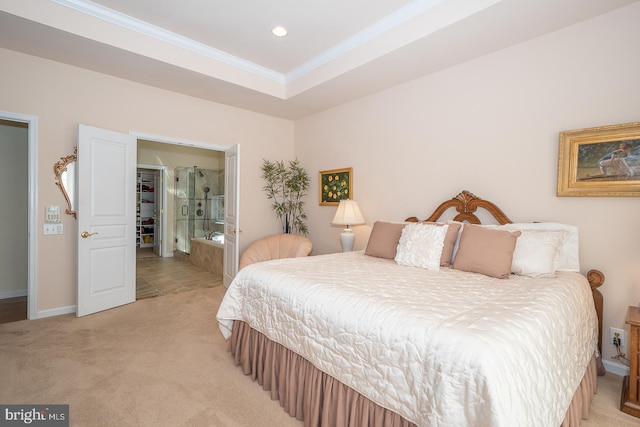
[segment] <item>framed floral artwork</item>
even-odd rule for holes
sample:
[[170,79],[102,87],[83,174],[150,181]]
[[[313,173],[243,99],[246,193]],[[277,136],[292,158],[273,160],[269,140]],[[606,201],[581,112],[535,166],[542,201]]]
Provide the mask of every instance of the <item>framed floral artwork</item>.
[[632,123],[606,126],[560,132],[559,145],[558,178],[557,196],[640,196],[640,122]]
[[337,169],[324,171],[320,171],[318,180],[319,186],[319,205],[338,205],[341,199],[352,199],[352,168],[344,168],[342,169]]

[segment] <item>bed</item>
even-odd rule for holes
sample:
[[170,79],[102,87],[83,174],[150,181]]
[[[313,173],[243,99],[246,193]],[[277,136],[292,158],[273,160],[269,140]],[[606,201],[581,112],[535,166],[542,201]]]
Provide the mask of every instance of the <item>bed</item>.
[[[304,421],[305,426],[576,426],[587,416],[591,397],[596,389],[596,374],[601,373],[602,297],[597,288],[605,281],[601,272],[591,269],[586,277],[579,273],[576,228],[565,224],[549,223],[514,224],[495,204],[464,191],[439,205],[423,222],[412,216],[401,223],[375,222],[366,250],[270,261],[249,266],[240,271],[228,289],[216,316],[234,361],[276,399],[290,415]],[[483,212],[496,224],[480,225]],[[453,219],[443,220],[443,213],[456,209]]]

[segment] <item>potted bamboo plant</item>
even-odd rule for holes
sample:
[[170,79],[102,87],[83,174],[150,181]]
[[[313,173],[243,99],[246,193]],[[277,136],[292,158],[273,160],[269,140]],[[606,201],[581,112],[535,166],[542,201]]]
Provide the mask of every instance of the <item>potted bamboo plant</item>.
[[297,159],[286,163],[282,161],[271,162],[263,159],[262,172],[262,177],[265,181],[264,191],[269,199],[273,200],[273,206],[277,219],[281,222],[283,233],[307,235],[309,231],[305,221],[307,217],[304,211],[304,203],[303,199],[309,190],[310,182],[309,176],[305,169],[301,167]]

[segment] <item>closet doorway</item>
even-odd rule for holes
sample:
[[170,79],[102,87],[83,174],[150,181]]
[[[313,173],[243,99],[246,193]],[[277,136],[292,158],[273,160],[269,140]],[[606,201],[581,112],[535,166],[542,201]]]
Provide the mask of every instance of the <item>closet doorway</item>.
[[27,311],[28,247],[27,243],[28,229],[27,216],[23,214],[28,211],[28,127],[26,123],[0,120],[0,182],[12,184],[0,186],[0,197],[5,201],[12,201],[0,204],[0,216],[3,220],[0,226],[0,231],[3,237],[0,241],[0,323],[26,319]]
[[35,241],[36,236],[35,189],[36,178],[35,157],[37,142],[37,117],[20,114],[0,111],[0,182],[12,184],[1,186],[0,195],[5,202],[0,205],[0,215],[3,219],[0,229],[3,237],[0,243],[0,323],[37,317],[35,266],[36,262]]
[[136,176],[136,248],[138,258],[143,254],[147,255],[164,256],[163,245],[163,240],[166,227],[165,222],[165,212],[166,208],[164,202],[166,191],[165,187],[166,179],[166,166],[138,164]]

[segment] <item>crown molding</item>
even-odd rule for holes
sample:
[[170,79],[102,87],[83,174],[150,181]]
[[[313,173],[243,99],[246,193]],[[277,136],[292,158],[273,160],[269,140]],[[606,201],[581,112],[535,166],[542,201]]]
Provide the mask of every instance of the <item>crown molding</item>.
[[84,14],[124,28],[129,30],[195,53],[220,62],[246,72],[280,83],[284,85],[285,81],[284,75],[241,58],[204,44],[132,17],[87,0],[50,0],[55,3],[72,9]]
[[109,23],[195,53],[257,76],[271,80],[284,85],[298,79],[360,47],[428,10],[445,0],[415,0],[382,19],[313,58],[285,75],[204,44],[103,6],[88,0],[50,0],[55,3]]
[[343,41],[335,46],[318,55],[285,75],[285,82],[288,83],[305,76],[316,69],[333,61],[345,55],[349,52],[396,28],[428,10],[443,2],[445,0],[415,0]]

